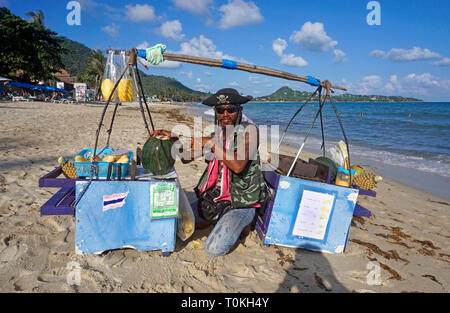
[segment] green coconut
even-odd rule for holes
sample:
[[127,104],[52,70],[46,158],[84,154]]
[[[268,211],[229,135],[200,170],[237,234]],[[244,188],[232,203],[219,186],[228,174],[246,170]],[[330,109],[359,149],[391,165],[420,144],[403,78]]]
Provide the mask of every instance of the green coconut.
[[337,174],[337,167],[335,162],[329,158],[321,156],[322,157],[318,157],[315,159],[316,161],[325,165],[331,169],[331,182],[334,182],[335,179]]
[[171,152],[173,144],[172,140],[168,137],[164,136],[157,136],[155,137],[150,137],[146,142],[143,147],[141,157],[143,167],[147,170],[153,174],[158,175],[164,175],[170,172],[174,166],[175,160],[172,156]]

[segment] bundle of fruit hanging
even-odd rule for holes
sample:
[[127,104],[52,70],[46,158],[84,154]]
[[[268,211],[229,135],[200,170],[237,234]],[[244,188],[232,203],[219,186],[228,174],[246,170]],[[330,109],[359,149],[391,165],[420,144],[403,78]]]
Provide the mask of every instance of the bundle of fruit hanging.
[[361,189],[367,190],[371,190],[376,187],[377,183],[381,181],[382,177],[373,173],[366,173],[364,169],[359,165],[354,165],[350,168],[355,171],[355,175],[353,176],[352,177],[352,184],[354,184],[360,188]]

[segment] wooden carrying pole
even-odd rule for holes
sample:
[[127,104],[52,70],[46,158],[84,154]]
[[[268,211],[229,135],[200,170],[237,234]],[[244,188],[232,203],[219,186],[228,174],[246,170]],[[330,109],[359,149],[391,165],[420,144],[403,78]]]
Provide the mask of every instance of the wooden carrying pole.
[[[324,83],[317,80],[312,77],[301,76],[273,69],[266,67],[249,64],[228,60],[224,60],[200,57],[179,54],[167,53],[163,53],[164,60],[197,64],[214,67],[218,67],[230,69],[234,69],[281,78],[294,81],[298,81],[310,84],[316,86],[322,85],[321,86],[325,87]],[[346,91],[347,89],[341,86],[331,85],[331,88]],[[110,51],[114,51],[114,53],[120,53],[120,50],[107,50],[107,54]],[[126,54],[130,55],[130,50],[126,50]]]
[[[298,81],[306,83],[308,82],[308,77],[301,76],[265,67],[243,63],[238,62],[234,62],[235,67],[234,69],[271,76],[285,79],[289,80]],[[163,55],[165,60],[175,61],[182,62],[204,65],[214,67],[223,67],[224,60],[206,58],[179,54],[165,53]],[[347,91],[342,87],[332,85],[331,88]],[[230,68],[229,66],[224,68]]]

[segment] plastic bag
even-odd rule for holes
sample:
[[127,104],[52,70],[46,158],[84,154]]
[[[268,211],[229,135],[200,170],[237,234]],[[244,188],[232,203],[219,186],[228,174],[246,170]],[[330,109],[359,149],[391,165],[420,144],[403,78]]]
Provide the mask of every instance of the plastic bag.
[[[110,51],[108,55],[101,85],[101,90],[105,101],[108,101],[118,77],[117,76],[118,70],[117,65],[114,61],[114,52]],[[117,94],[117,89],[115,93],[111,98],[111,102],[114,98]]]
[[146,60],[152,64],[157,65],[164,61],[163,56],[164,51],[166,50],[166,46],[162,44],[158,44],[154,46],[146,49]]
[[[129,102],[134,101],[135,97],[135,94],[133,81],[130,75],[128,69],[124,74],[118,86],[118,97],[121,102]],[[124,70],[128,63],[128,57],[126,57],[125,52],[126,51],[121,51],[119,58],[119,62],[120,72]]]
[[177,178],[177,184],[179,187],[179,211],[177,227],[177,235],[181,240],[185,241],[192,236],[195,230],[195,217],[191,206],[186,194],[180,185]]
[[344,168],[348,167],[348,158],[347,147],[344,141],[340,140],[336,146],[329,149],[330,157],[337,165],[339,167]]

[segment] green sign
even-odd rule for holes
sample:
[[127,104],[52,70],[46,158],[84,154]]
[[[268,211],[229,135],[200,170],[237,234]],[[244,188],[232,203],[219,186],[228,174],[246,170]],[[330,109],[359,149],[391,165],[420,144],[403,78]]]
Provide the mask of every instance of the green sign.
[[172,183],[162,183],[160,184],[151,184],[150,188],[150,192],[151,204],[150,202],[151,217],[152,219],[165,218],[172,218],[178,216],[178,197],[177,188],[176,184]]

